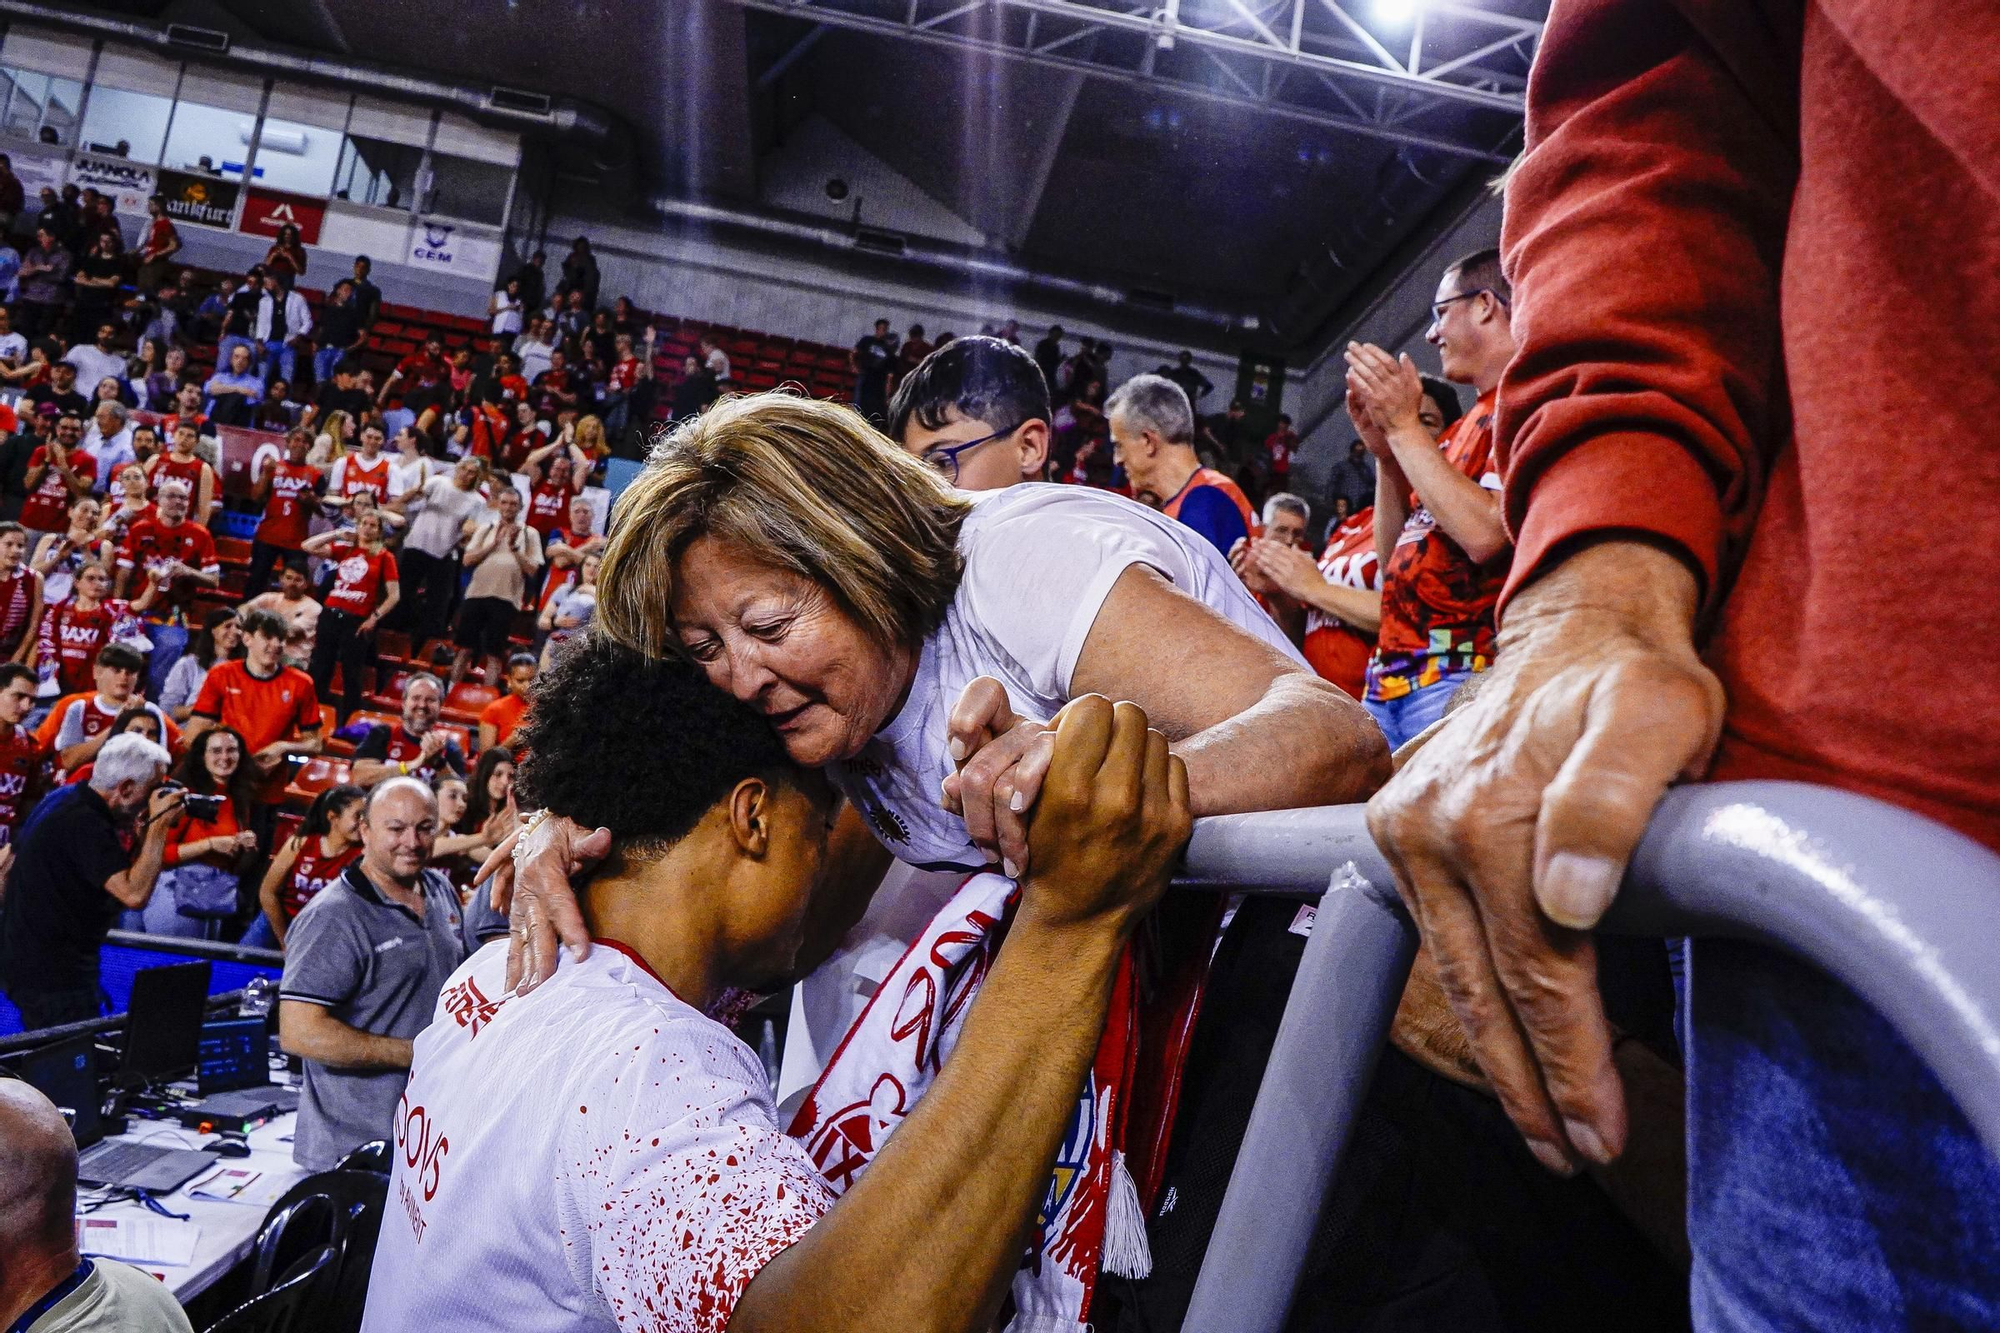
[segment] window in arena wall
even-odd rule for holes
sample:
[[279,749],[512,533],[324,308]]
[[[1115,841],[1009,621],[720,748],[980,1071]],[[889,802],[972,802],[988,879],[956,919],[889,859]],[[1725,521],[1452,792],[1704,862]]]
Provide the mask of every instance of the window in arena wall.
[[259,185],[300,195],[326,197],[332,194],[335,173],[341,162],[344,136],[354,98],[349,94],[315,86],[273,86],[260,142],[257,166]]
[[424,213],[497,225],[504,222],[508,198],[515,171],[512,167],[433,152],[431,159],[429,187],[423,209]]
[[107,44],[101,49],[84,107],[79,146],[87,152],[147,164],[158,163],[184,72],[180,63],[163,60],[142,49]]
[[190,64],[181,79],[180,98],[174,105],[174,122],[167,130],[167,143],[160,156],[160,165],[177,170],[243,179],[243,168],[250,155],[250,136],[256,131],[258,110],[264,103],[263,76],[217,66]]
[[240,180],[256,121],[255,111],[244,112],[182,101],[177,107],[160,162],[167,168],[196,174],[223,175]]
[[421,146],[390,142],[350,134],[344,138],[333,181],[332,198],[379,207],[408,210],[414,197],[418,171],[425,153]]
[[173,97],[109,87],[93,85],[83,120],[80,146],[88,152],[151,164],[161,162],[161,149],[174,108]]
[[82,98],[83,83],[78,80],[0,64],[0,83],[4,83],[4,108],[0,108],[0,128],[12,135],[53,145],[72,146],[76,143],[77,110]]

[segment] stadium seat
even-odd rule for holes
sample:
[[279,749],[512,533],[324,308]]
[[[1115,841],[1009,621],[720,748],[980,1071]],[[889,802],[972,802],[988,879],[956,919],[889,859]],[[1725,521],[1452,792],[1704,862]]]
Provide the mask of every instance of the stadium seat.
[[218,559],[225,565],[237,565],[248,567],[252,554],[250,542],[236,537],[219,536],[214,539]]
[[351,774],[351,765],[347,759],[329,755],[317,755],[309,758],[299,773],[291,780],[285,791],[286,801],[301,808],[308,804],[323,790],[349,782]]
[[449,721],[476,728],[481,711],[498,697],[498,690],[490,686],[464,682],[451,690],[444,701],[442,716]]

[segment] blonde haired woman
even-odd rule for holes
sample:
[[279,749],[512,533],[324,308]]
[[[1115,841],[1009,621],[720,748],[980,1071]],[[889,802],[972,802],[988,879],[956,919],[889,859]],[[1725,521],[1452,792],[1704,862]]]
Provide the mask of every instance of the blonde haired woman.
[[324,469],[329,469],[334,461],[346,455],[357,435],[357,427],[354,417],[348,411],[336,409],[325,416],[322,430],[305,460],[310,465]]
[[[1387,777],[1389,756],[1379,731],[1351,699],[1317,678],[1212,547],[1191,530],[1124,498],[1076,487],[1031,483],[977,495],[956,491],[847,408],[782,392],[726,399],[673,432],[622,498],[601,574],[594,629],[650,653],[688,656],[719,686],[764,713],[797,763],[822,767],[850,799],[835,842],[852,849],[863,827],[882,845],[872,856],[856,855],[830,878],[834,939],[859,917],[892,854],[916,866],[978,869],[996,861],[1014,875],[1027,863],[1024,814],[1034,804],[1050,753],[1048,722],[1071,697],[1092,692],[1137,702],[1185,759],[1198,815],[1357,801]],[[521,921],[533,929],[531,978],[551,972],[557,936],[581,951],[588,943],[564,870],[593,846],[583,829],[561,819],[542,821],[522,848]]]

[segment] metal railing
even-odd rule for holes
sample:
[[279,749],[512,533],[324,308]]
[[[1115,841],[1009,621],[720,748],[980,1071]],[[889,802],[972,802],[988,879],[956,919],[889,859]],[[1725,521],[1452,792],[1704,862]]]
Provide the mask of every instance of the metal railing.
[[[1747,782],[1677,788],[1656,812],[1603,929],[1621,934],[1736,938],[1781,948],[1817,966],[1869,1002],[1928,1064],[1995,1156],[2000,1156],[2000,955],[1992,936],[2000,915],[2000,855],[1913,813],[1852,794],[1799,783]],[[1208,818],[1198,822],[1179,885],[1318,897],[1319,908],[1183,1327],[1186,1333],[1277,1333],[1284,1324],[1321,1208],[1382,1047],[1415,951],[1416,936],[1357,806]]]

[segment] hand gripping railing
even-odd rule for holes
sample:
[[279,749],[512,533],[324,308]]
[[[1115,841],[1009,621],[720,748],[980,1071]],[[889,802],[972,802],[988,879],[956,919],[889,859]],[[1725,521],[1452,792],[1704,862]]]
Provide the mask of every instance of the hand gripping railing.
[[[1926,1061],[1995,1156],[2000,1156],[2000,953],[1993,936],[2000,919],[2000,856],[1920,816],[1864,797],[1794,782],[1745,782],[1680,788],[1667,796],[1646,832],[1604,930],[1623,934],[1728,937],[1769,944],[1810,961],[1867,1000]],[[1320,897],[1318,910],[1183,1328],[1186,1333],[1276,1333],[1283,1327],[1318,1216],[1387,1033],[1414,953],[1415,934],[1357,806],[1207,818],[1198,823],[1179,885]]]

